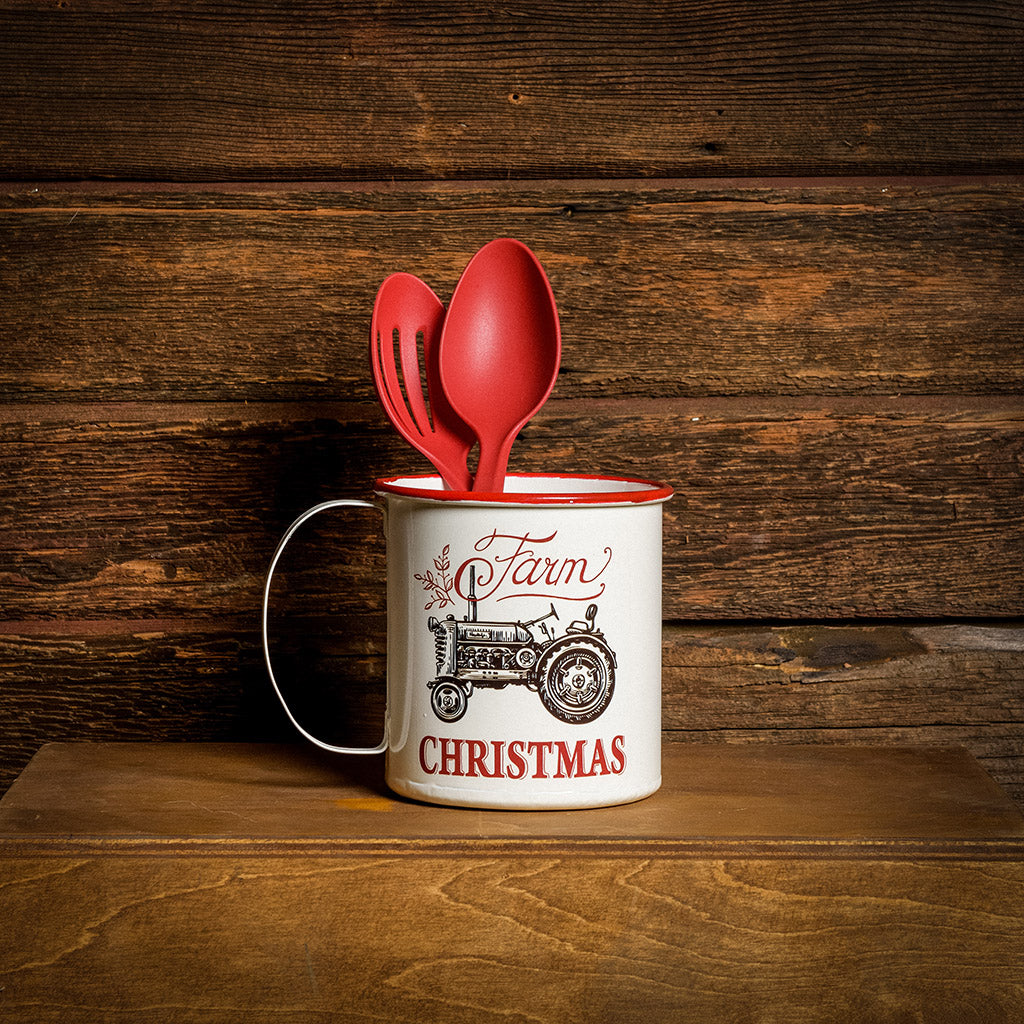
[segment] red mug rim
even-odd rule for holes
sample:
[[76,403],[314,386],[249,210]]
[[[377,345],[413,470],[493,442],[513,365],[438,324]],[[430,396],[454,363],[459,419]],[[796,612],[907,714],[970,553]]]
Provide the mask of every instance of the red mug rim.
[[380,478],[374,481],[375,492],[422,500],[495,505],[617,505],[661,503],[672,497],[673,489],[665,484],[645,479],[605,474],[532,473],[509,473],[505,484],[511,484],[513,489],[500,492],[474,492],[447,490],[438,475],[405,475]]

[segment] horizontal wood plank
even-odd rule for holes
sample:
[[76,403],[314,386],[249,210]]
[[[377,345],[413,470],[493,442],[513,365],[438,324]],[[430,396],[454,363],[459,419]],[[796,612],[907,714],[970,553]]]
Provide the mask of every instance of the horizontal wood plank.
[[[663,642],[663,731],[667,742],[965,745],[1012,798],[1024,807],[1024,631],[1020,622],[1001,625],[919,623],[836,625],[815,623],[738,626],[666,624]],[[5,685],[0,691],[0,717],[6,724],[0,750],[0,793],[40,747],[49,740],[293,740],[297,737],[274,696],[264,668],[255,622],[139,621],[0,623],[0,656],[5,666]],[[384,624],[379,620],[278,618],[272,635],[276,673],[299,719],[331,743],[375,744],[384,712]]]
[[[585,857],[645,852],[706,855],[709,849],[756,850],[766,856],[873,858],[883,849],[892,859],[955,858],[966,853],[998,859],[1024,843],[1024,817],[963,748],[853,746],[843,749],[816,746],[677,744],[662,751],[662,785],[648,798],[605,807],[559,811],[491,809],[480,813],[398,797],[387,787],[383,758],[331,755],[302,743],[47,743],[0,803],[0,855],[83,853],[108,857],[157,855],[189,844],[210,857],[242,850],[265,853],[285,844],[301,852],[334,848],[341,857],[370,853],[396,856],[449,850],[456,856],[472,852],[541,856],[568,849]],[[899,774],[903,784],[892,786],[888,777]],[[185,788],[194,800],[178,799]]]
[[1024,88],[1020,68],[1024,22],[1019,5],[1005,0],[965,6],[950,0],[921,9],[833,2],[747,5],[697,2],[638,6],[627,2],[487,5],[451,0],[438,4],[257,5],[211,0],[195,4],[4,4],[0,12],[0,173],[8,177],[142,179],[584,177],[770,173],[985,172],[1020,168],[1024,153]]
[[0,805],[0,910],[8,926],[0,961],[6,1019],[220,1021],[324,1016],[350,1020],[505,1021],[514,1013],[539,1022],[642,1021],[683,1017],[724,1024],[742,1019],[870,1022],[911,1017],[932,1024],[959,1024],[983,1005],[986,1020],[1010,1023],[1024,1004],[1024,869],[1020,857],[1024,821],[961,750],[676,747],[665,754],[665,784],[653,797],[627,806],[554,814],[426,808],[390,797],[364,765],[264,745],[49,745]]
[[7,881],[0,899],[8,929],[0,968],[6,1020],[14,1024],[114,1022],[235,1024],[241,1015],[257,1024],[275,1024],[283,1018],[452,1024],[503,1024],[515,1015],[543,1024],[584,1024],[601,1019],[633,1024],[677,1018],[724,1024],[746,1019],[783,1022],[833,1019],[858,1024],[907,1019],[934,1024],[1012,1024],[1021,1014],[1024,872],[1020,863],[964,859],[954,863],[743,858],[735,853],[704,858],[624,857],[453,855],[451,851],[416,857],[256,856],[239,851],[224,859],[183,851],[157,858],[28,857],[3,868]]
[[0,202],[0,288],[4,293],[5,358],[0,366],[0,389],[10,401],[373,400],[365,353],[374,296],[383,278],[397,269],[419,274],[447,301],[464,266],[478,247],[495,236],[518,236],[535,250],[552,280],[563,330],[562,372],[554,394],[566,398],[637,398],[755,394],[1010,393],[1024,391],[1024,288],[1024,181],[878,180],[833,182],[575,183],[341,187],[196,189],[13,187]]
[[[700,619],[1014,616],[1024,609],[1021,557],[1024,546],[1024,404],[1019,398],[937,398],[700,400],[648,403],[551,401],[518,440],[511,465],[517,470],[626,473],[664,480],[678,491],[664,511],[664,601],[666,618]],[[258,608],[266,569],[278,539],[294,516],[326,497],[368,495],[373,477],[430,468],[393,433],[377,408],[355,404],[326,407],[172,406],[156,417],[151,407],[60,409],[21,406],[22,419],[0,423],[0,452],[9,471],[0,481],[0,506],[4,511],[0,591],[5,618],[242,617]],[[305,612],[337,613],[381,605],[384,556],[374,513],[333,513],[310,525],[281,567]]]
[[1024,807],[1024,632],[1019,625],[943,624],[901,622],[874,626],[813,623],[761,627],[667,626],[663,651],[663,727],[666,738],[686,742],[750,742],[846,744],[965,744],[996,779]]

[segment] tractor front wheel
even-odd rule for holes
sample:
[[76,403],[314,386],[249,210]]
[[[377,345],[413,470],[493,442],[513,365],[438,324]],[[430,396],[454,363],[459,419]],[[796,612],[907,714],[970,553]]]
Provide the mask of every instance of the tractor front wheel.
[[455,682],[444,680],[435,684],[431,692],[431,707],[439,720],[450,723],[460,720],[466,712],[468,701],[467,692]]

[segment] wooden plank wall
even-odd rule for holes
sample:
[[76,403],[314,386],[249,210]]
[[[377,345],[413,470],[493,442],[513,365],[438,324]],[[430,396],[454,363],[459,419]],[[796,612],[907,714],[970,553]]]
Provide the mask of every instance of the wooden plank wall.
[[[1024,280],[1024,12],[1016,2],[903,4],[805,3],[379,3],[315,4],[3,2],[0,24],[0,789],[47,739],[286,739],[294,736],[271,695],[259,655],[258,610],[263,577],[276,541],[295,514],[323,497],[367,494],[373,476],[427,467],[391,433],[373,397],[364,353],[375,287],[394,269],[419,273],[447,300],[464,265],[484,241],[510,234],[531,245],[547,269],[562,313],[564,363],[552,400],[515,446],[514,468],[642,472],[678,489],[665,514],[665,735],[677,741],[964,744],[1024,803]],[[369,520],[343,531],[335,521],[309,530],[289,561],[275,613],[284,674],[363,731],[380,712],[382,561]]]

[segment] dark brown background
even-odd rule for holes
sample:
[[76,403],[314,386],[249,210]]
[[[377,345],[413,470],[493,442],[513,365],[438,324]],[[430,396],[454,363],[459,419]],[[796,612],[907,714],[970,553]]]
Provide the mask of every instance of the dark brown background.
[[[0,516],[0,789],[47,739],[294,739],[262,669],[257,622],[263,577],[277,539],[296,513],[323,497],[366,495],[374,475],[428,467],[392,433],[375,402],[364,352],[377,285],[394,269],[422,274],[446,301],[467,259],[490,238],[513,234],[534,249],[548,271],[563,318],[564,366],[551,400],[514,448],[513,468],[640,472],[677,488],[665,516],[665,732],[672,741],[964,744],[1024,803],[1024,349],[1024,17],[1019,4],[685,3],[348,4],[94,3],[0,3]],[[275,633],[292,687],[374,731],[381,704],[382,560],[370,519],[345,533],[335,520],[309,530],[287,560],[275,608]]]

